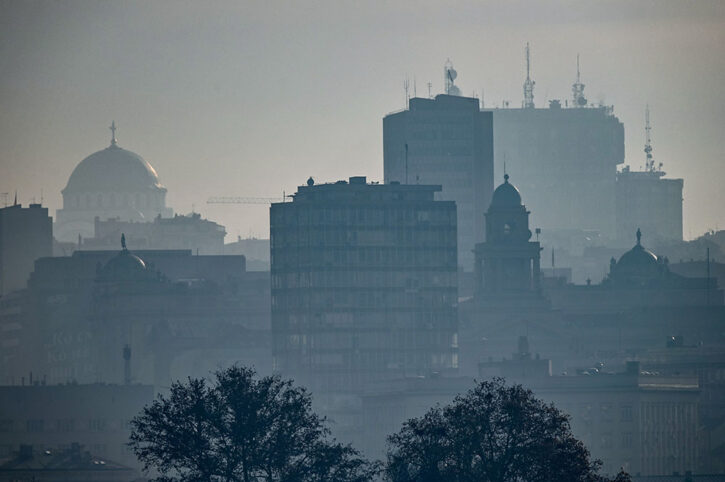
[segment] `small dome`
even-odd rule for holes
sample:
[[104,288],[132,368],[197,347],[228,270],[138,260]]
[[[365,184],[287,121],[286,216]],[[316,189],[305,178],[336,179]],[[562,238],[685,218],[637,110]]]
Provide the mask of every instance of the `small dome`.
[[504,183],[498,186],[495,190],[492,197],[491,207],[518,207],[522,205],[521,195],[518,189],[512,184],[508,182],[509,177],[506,173],[504,176]]
[[153,167],[140,156],[132,152],[119,147],[114,142],[107,148],[93,153],[80,162],[73,171],[63,192],[83,193],[88,192],[143,192],[149,190],[164,190]]
[[145,263],[142,259],[128,251],[125,244],[125,235],[122,234],[121,242],[122,244],[122,249],[115,257],[111,258],[101,270],[99,274],[100,279],[111,281],[129,281],[145,279],[148,273],[147,267]]
[[638,228],[637,233],[637,243],[633,248],[622,255],[617,263],[617,268],[645,268],[654,266],[656,267],[658,263],[658,259],[656,255],[641,245],[641,232]]

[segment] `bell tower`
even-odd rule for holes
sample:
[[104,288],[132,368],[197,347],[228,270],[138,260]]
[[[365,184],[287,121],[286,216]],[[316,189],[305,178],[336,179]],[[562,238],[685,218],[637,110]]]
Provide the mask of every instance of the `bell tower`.
[[529,212],[522,203],[520,194],[517,188],[509,182],[509,175],[505,174],[503,183],[494,191],[491,204],[486,214],[486,241],[475,246],[476,296],[511,294],[540,294],[540,243],[530,241],[532,234],[529,228]]

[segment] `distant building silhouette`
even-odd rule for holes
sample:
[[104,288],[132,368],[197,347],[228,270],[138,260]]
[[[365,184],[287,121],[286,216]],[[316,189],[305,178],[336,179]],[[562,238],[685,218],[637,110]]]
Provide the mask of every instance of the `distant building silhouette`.
[[166,206],[166,188],[161,185],[157,174],[153,167],[139,155],[119,147],[115,135],[115,123],[111,128],[113,133],[109,147],[89,155],[76,166],[62,192],[63,198],[63,208],[57,210],[54,234],[57,240],[75,242],[79,236],[85,238],[94,236],[94,220],[97,216],[102,220],[118,218],[122,221],[151,221],[159,215],[166,218],[173,214],[172,210]]
[[504,183],[497,187],[494,192],[490,206],[486,214],[486,241],[475,246],[475,271],[477,275],[477,297],[489,297],[504,303],[519,303],[524,296],[540,296],[540,281],[541,277],[540,260],[540,245],[538,241],[530,241],[532,233],[529,227],[529,212],[522,203],[521,196],[517,188],[509,182],[509,177],[507,173],[504,177]]
[[615,237],[616,213],[616,166],[624,162],[624,126],[614,114],[611,107],[587,107],[579,104],[580,94],[575,108],[563,108],[559,100],[551,100],[548,108],[502,108],[493,110],[494,131],[495,169],[499,176],[505,170],[515,178],[517,185],[526,195],[529,205],[536,208],[531,222],[546,233],[552,230],[573,229],[598,231],[610,238]]
[[28,207],[24,208],[16,202],[11,206],[0,208],[0,296],[6,295],[12,291],[24,288],[31,273],[36,259],[52,255],[52,219],[48,215],[48,209],[38,204],[32,204]]
[[493,189],[493,176],[494,130],[492,113],[480,111],[479,99],[439,94],[435,99],[416,98],[410,99],[408,110],[387,115],[383,121],[384,179],[386,183],[396,181],[405,184],[441,184],[442,192],[436,195],[436,199],[456,201],[458,213],[458,240],[459,264],[469,271],[473,269],[473,249],[476,243],[484,240],[484,211],[490,202]]
[[47,377],[48,383],[91,382],[121,383],[126,379],[124,353],[126,344],[131,348],[130,368],[132,381],[152,384],[158,387],[168,386],[171,380],[189,375],[204,376],[217,367],[237,363],[256,365],[261,373],[272,372],[269,333],[269,278],[267,273],[246,273],[243,256],[195,256],[188,250],[131,251],[124,248],[114,251],[76,251],[71,257],[39,258],[26,289],[0,299],[0,341],[3,345],[0,382],[8,384],[18,383],[29,370],[39,377]]
[[632,232],[639,228],[650,234],[652,239],[666,241],[683,241],[683,223],[682,219],[683,203],[683,179],[663,179],[665,173],[658,170],[646,171],[632,171],[626,166],[621,172],[617,173],[616,198],[617,239],[621,241],[630,238]]
[[307,186],[300,186],[292,202],[272,204],[270,213],[272,297],[272,319],[275,361],[280,371],[319,392],[359,393],[366,381],[404,375],[455,372],[457,365],[456,331],[457,321],[456,207],[452,201],[434,201],[434,194],[441,186],[388,184],[367,184],[365,177],[351,177],[348,181],[317,185],[310,179]]
[[[50,455],[61,452],[79,444],[90,450],[100,460],[109,459],[136,468],[140,468],[135,456],[126,446],[130,433],[129,421],[140,412],[143,407],[154,400],[154,387],[149,385],[80,384],[46,385],[36,380],[32,385],[0,386],[0,459],[5,459],[21,449],[21,445],[32,446],[36,457],[50,459]],[[64,478],[51,480],[80,480]],[[102,478],[93,478],[89,480],[107,480]],[[45,455],[44,451],[50,451],[49,457]]]
[[116,248],[120,234],[125,233],[129,243],[139,249],[171,250],[178,249],[190,249],[194,254],[209,255],[218,255],[225,254],[224,246],[225,228],[217,223],[203,218],[197,213],[192,213],[188,215],[175,215],[169,218],[163,218],[159,216],[148,222],[123,221],[118,218],[103,220],[97,217],[94,221],[94,237],[83,239],[81,249],[87,250],[110,249]]

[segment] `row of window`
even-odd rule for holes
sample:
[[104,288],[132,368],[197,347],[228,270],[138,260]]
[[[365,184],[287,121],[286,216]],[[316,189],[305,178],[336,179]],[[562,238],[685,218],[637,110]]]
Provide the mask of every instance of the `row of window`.
[[87,420],[65,419],[50,420],[42,419],[29,419],[24,421],[9,419],[0,419],[0,432],[8,432],[23,431],[31,433],[48,432],[69,432],[80,431],[103,432],[110,430],[130,430],[129,421],[125,420],[121,421],[110,421],[107,419],[91,419]]
[[394,270],[318,270],[290,273],[279,273],[271,276],[271,285],[273,289],[288,288],[361,288],[388,289],[403,288],[407,290],[414,290],[437,288],[455,288],[457,284],[457,273],[453,271],[418,271],[414,272]]
[[97,194],[71,195],[66,198],[68,205],[63,207],[78,208],[107,208],[130,207],[138,209],[149,208],[158,208],[163,207],[163,194],[156,195],[137,193],[133,196],[129,194],[121,195],[122,194],[109,193],[103,194],[99,193]]

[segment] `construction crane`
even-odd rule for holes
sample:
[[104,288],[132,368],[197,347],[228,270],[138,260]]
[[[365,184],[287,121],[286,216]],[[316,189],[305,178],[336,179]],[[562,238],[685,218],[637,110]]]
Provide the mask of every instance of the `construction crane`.
[[287,195],[283,193],[282,200],[278,197],[231,197],[227,196],[217,197],[211,197],[207,199],[207,204],[257,204],[261,205],[270,204],[276,202],[285,202],[287,198],[292,198],[294,195]]

